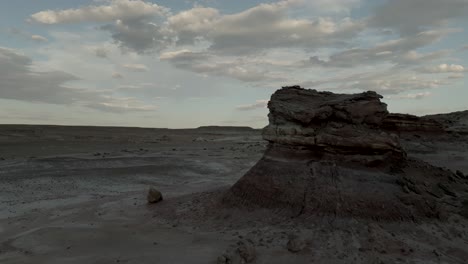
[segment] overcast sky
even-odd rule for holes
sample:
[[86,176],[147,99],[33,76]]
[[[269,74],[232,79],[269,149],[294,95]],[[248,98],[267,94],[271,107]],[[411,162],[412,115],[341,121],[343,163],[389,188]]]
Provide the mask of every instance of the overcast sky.
[[17,0],[0,2],[0,123],[139,126],[180,128],[204,125],[243,125],[262,127],[267,124],[267,111],[265,107],[271,94],[281,86],[298,84],[304,87],[345,93],[372,90],[382,94],[391,112],[425,114],[468,109],[468,89],[466,85],[468,62],[468,0],[286,0],[282,1],[254,0],[208,0],[204,1],[174,0],[149,1],[137,0]]

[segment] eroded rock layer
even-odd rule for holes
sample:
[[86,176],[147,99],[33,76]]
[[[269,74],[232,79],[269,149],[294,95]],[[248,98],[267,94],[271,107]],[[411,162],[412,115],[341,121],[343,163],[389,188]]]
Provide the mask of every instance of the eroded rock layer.
[[444,217],[447,213],[458,210],[459,201],[451,201],[453,207],[449,208],[442,207],[442,201],[452,200],[465,185],[466,179],[457,176],[450,171],[434,167],[426,163],[408,158],[401,146],[398,136],[384,129],[389,114],[385,104],[380,101],[381,96],[373,92],[354,94],[338,94],[303,89],[297,86],[282,88],[273,94],[269,103],[269,125],[263,129],[263,137],[270,143],[262,159],[227,192],[223,200],[226,205],[259,208],[270,208],[296,216],[307,214],[326,214],[392,220]]
[[392,113],[387,116],[384,121],[383,124],[384,129],[397,133],[405,133],[409,132],[416,133],[426,133],[439,134],[445,132],[443,125],[435,120],[427,118],[422,118],[417,116],[406,114],[396,114]]
[[308,90],[295,86],[284,88],[273,94],[268,105],[270,110],[269,119],[269,125],[262,130],[264,139],[274,144],[302,147],[313,149],[315,153],[329,159],[351,159],[356,162],[356,157],[366,163],[370,162],[381,161],[390,157],[401,158],[404,154],[397,137],[379,129],[388,114],[386,104],[380,102],[381,96],[372,91],[358,94],[336,94],[328,92],[319,92],[315,90]]

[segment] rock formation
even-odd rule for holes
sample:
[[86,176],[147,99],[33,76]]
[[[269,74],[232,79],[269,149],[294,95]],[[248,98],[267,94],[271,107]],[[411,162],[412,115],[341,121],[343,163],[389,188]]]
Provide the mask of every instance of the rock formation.
[[397,114],[391,113],[384,119],[383,126],[384,129],[396,133],[405,133],[409,132],[418,133],[423,133],[440,134],[445,132],[443,125],[435,120],[427,118],[422,118],[417,116],[406,114]]
[[385,103],[380,102],[381,96],[373,92],[369,92],[358,94],[335,94],[328,92],[318,92],[314,90],[307,90],[296,87],[281,89],[273,95],[268,106],[270,110],[269,119],[270,124],[264,129],[263,134],[264,139],[272,143],[271,148],[280,148],[286,145],[306,147],[306,152],[313,150],[314,154],[320,155],[321,160],[327,159],[345,161],[357,161],[370,164],[390,158],[402,159],[405,155],[396,136],[383,132],[379,129],[388,114]]
[[444,114],[440,114],[424,116],[422,118],[431,120],[435,121],[443,125],[445,131],[452,133],[456,133],[462,135],[468,135],[468,110],[464,111],[461,111]]
[[[440,202],[457,195],[457,190],[467,181],[448,171],[407,157],[399,142],[399,137],[385,130],[388,126],[390,120],[386,105],[379,100],[383,97],[374,92],[367,92],[356,94],[337,94],[304,89],[297,86],[284,87],[273,94],[269,103],[269,125],[263,129],[263,137],[270,143],[262,159],[227,192],[223,199],[224,204],[251,208],[269,208],[295,216],[306,214],[363,217],[387,220],[413,219],[443,217],[446,210]],[[458,210],[456,206],[448,210]]]

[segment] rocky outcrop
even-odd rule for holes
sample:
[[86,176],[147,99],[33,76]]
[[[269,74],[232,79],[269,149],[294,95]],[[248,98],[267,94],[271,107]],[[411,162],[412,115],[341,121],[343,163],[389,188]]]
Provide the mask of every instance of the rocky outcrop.
[[451,197],[445,189],[449,189],[455,193],[464,180],[453,173],[407,157],[399,142],[399,138],[386,128],[390,117],[385,104],[380,101],[381,96],[374,92],[367,92],[356,94],[337,94],[303,89],[297,86],[282,88],[273,94],[269,103],[269,125],[263,129],[263,136],[269,143],[263,158],[235,184],[230,189],[223,198],[224,205],[252,208],[269,208],[295,216],[310,214],[361,217],[377,219],[393,220],[443,217],[445,211],[441,201]]
[[432,120],[441,124],[444,128],[444,130],[450,133],[456,133],[462,135],[468,135],[468,110],[464,111],[461,111],[444,114],[440,114],[423,116],[422,118],[426,120]]
[[405,133],[409,132],[416,133],[425,133],[440,134],[445,132],[443,125],[435,120],[416,116],[407,114],[396,114],[392,113],[392,114],[387,115],[383,122],[383,128],[388,131],[396,133]]
[[263,138],[271,143],[271,147],[280,146],[292,146],[304,148],[322,156],[320,159],[343,160],[357,161],[356,158],[365,163],[374,163],[391,157],[396,158],[404,157],[404,153],[396,136],[382,131],[380,128],[388,114],[386,105],[380,101],[381,96],[372,91],[359,94],[336,94],[329,92],[319,92],[315,90],[308,90],[295,86],[293,87],[286,87],[273,94],[268,105],[270,110],[269,119],[269,125],[263,129]]

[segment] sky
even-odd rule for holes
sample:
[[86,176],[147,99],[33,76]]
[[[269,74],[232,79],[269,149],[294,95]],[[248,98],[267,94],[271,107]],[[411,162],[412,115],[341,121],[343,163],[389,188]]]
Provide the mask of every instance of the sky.
[[184,128],[213,125],[264,127],[268,122],[266,106],[272,93],[283,86],[294,85],[339,93],[352,93],[372,90],[381,94],[390,111],[420,115],[464,110],[468,109],[468,88],[465,84],[468,72],[468,0],[284,0],[280,1],[258,0],[207,0],[203,1],[177,0],[146,1],[140,0],[18,0],[0,2],[0,124],[42,124],[120,126]]

